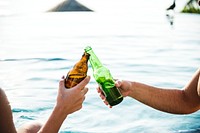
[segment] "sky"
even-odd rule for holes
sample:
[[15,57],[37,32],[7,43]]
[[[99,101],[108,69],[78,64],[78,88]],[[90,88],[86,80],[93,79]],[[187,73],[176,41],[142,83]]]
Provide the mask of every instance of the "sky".
[[[174,0],[147,0],[149,1],[143,0],[76,0],[79,2],[95,11],[100,12],[102,12],[121,11],[119,12],[128,11],[126,12],[131,11],[137,10],[142,11],[142,8],[154,8],[159,10],[163,10],[167,8],[173,1]],[[64,0],[0,0],[0,15],[5,14],[11,14],[32,13],[43,12],[55,6],[63,1]],[[178,11],[183,8],[187,0],[177,0],[177,11]]]

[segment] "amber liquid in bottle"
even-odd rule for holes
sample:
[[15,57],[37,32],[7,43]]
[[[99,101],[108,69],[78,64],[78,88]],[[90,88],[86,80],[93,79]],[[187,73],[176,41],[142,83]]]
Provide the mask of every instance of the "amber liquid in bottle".
[[65,79],[65,87],[68,88],[68,89],[73,87],[80,83],[87,75],[88,67],[88,60],[90,55],[85,52],[84,53],[82,56],[82,57],[73,67],[68,73]]

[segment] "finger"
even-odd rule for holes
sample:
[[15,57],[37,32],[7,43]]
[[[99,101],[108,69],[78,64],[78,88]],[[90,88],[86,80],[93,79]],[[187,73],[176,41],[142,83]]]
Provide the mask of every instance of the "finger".
[[75,112],[81,110],[83,105],[82,104],[78,104],[78,105],[74,107],[74,111],[72,112]]
[[85,99],[85,95],[82,96],[80,96],[76,101],[77,106],[78,105],[82,104]]
[[102,89],[101,91],[100,87],[97,87],[97,91],[98,93],[102,93]]
[[82,103],[85,99],[85,95],[82,100]]
[[77,106],[80,106],[81,104],[81,107],[86,98],[87,97],[83,96],[76,102]]
[[64,83],[64,79],[61,79],[59,82],[59,88],[62,88],[60,89],[65,88]]
[[109,106],[109,108],[113,108],[112,107],[108,102],[105,97],[105,96],[100,94],[100,96],[103,101],[105,105]]
[[85,88],[80,91],[83,93],[84,96],[88,91],[88,88],[86,86]]
[[115,82],[115,86],[119,88],[119,86],[120,88],[122,84],[122,80],[118,80]]
[[100,98],[103,100],[105,100],[106,99],[104,95],[100,94]]
[[105,99],[104,104],[106,105],[110,108],[112,108],[112,107]]
[[106,101],[106,99],[104,95],[100,94],[99,97],[103,100],[101,101]]
[[90,80],[90,76],[87,76],[86,78],[77,85],[74,87],[76,88],[80,90],[80,91],[88,84]]
[[112,106],[106,101],[104,101],[105,105],[106,105],[110,108],[112,108]]
[[99,92],[101,96],[102,95],[105,96],[104,92],[103,91],[99,86],[97,89],[98,94]]
[[107,101],[105,101],[107,100],[103,101],[105,105],[109,105]]

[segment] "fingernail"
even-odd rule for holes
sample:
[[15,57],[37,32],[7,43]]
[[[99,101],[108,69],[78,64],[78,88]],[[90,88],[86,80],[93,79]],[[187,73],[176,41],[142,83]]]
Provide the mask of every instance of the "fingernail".
[[120,81],[118,80],[114,83],[117,85],[119,85]]

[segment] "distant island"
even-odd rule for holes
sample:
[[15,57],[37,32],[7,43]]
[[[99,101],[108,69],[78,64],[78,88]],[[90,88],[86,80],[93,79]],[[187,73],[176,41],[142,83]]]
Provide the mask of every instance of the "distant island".
[[[47,11],[50,12],[65,12],[69,11],[67,12],[72,11],[88,11],[92,12],[94,11],[89,8],[83,5],[77,1],[75,0],[66,0],[62,2],[49,10]],[[198,0],[188,0],[188,1],[184,7],[181,12],[184,13],[195,13],[200,14],[200,6],[198,4]]]
[[66,0],[56,6],[49,10],[47,11],[50,12],[58,12],[73,11],[94,11],[86,7],[80,3],[75,0]]

